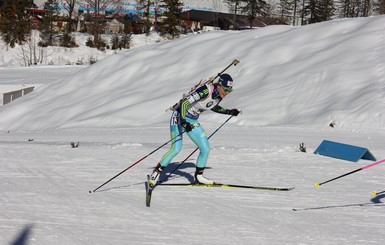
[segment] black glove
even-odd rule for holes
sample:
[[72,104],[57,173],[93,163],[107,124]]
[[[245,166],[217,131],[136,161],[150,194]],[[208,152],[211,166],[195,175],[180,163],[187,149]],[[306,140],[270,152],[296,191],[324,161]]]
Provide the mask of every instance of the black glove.
[[184,120],[181,124],[183,128],[184,127],[186,131],[186,132],[190,132],[193,128],[193,127],[189,122],[185,121]]
[[231,109],[229,112],[229,114],[233,116],[236,116],[241,112],[237,109]]

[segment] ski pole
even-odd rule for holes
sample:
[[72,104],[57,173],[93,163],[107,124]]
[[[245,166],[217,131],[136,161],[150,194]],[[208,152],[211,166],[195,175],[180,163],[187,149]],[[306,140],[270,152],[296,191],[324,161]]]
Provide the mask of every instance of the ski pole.
[[385,191],[380,191],[382,192],[372,192],[372,196],[375,197],[380,194],[381,194],[385,193]]
[[233,65],[235,66],[240,63],[240,61],[236,59],[234,59],[231,63],[214,77],[211,78],[202,84],[206,84],[214,82],[216,78],[217,78],[229,68]]
[[134,163],[110,179],[92,191],[90,189],[89,193],[92,193],[96,191],[114,179],[123,173],[137,164],[143,160],[157,151],[175,139],[180,136],[185,132],[183,130],[183,132],[174,137],[168,141],[151,152],[147,154],[147,155],[138,160]]
[[235,66],[240,63],[240,61],[236,59],[235,59],[230,63],[232,64],[230,64],[223,70],[215,76],[213,80],[214,80],[218,77],[229,68],[233,65]]
[[319,186],[324,184],[335,180],[346,176],[368,168],[372,167],[381,163],[385,162],[385,159],[378,161],[374,163],[370,164],[360,168],[347,173],[331,179],[323,182],[321,183],[315,183],[315,188],[318,188]]
[[[160,181],[160,183],[158,184],[160,184],[166,181],[174,172],[190,158],[199,148],[197,147],[194,151],[189,154],[179,165],[168,174],[164,180]],[[208,138],[209,140],[217,131],[218,133],[219,129],[223,127],[233,116],[230,116],[227,120],[218,127]]]

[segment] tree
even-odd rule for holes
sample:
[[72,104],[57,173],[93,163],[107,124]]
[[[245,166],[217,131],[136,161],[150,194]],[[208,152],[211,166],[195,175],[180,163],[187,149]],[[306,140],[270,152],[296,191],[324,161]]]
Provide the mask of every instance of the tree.
[[167,9],[163,14],[164,18],[162,22],[160,27],[161,31],[171,36],[171,38],[174,38],[179,36],[180,32],[177,28],[179,24],[179,17],[182,11],[182,6],[183,4],[178,0],[164,0],[164,5],[161,6],[166,9]]
[[294,0],[292,1],[293,7],[293,26],[295,26],[297,18],[297,16],[300,11],[299,12],[299,7],[300,5],[299,0]]
[[32,6],[32,2],[28,0],[3,0],[2,5],[0,9],[0,28],[1,36],[5,43],[12,48],[14,48],[16,44],[23,44],[27,39],[30,34],[31,30],[31,22],[30,15],[26,12],[26,8],[30,8]]
[[279,5],[281,18],[285,18],[283,17],[289,18],[289,19],[293,26],[298,25],[299,21],[298,22],[299,16],[302,12],[301,6],[301,0],[281,0]]
[[77,0],[63,0],[65,3],[65,9],[68,13],[67,33],[70,34],[72,31],[72,27],[73,23],[72,19],[73,13],[75,9],[75,5],[77,4]]
[[326,21],[333,19],[334,13],[335,12],[334,1],[332,0],[321,0],[323,1],[319,1],[318,11],[319,15],[319,22]]
[[301,25],[303,25],[307,24],[309,19],[310,13],[310,5],[309,0],[302,0],[301,11]]
[[123,33],[121,37],[120,42],[119,44],[120,48],[127,49],[129,49],[131,44],[131,40],[132,40],[131,34],[125,33]]
[[266,12],[266,16],[269,17],[273,17],[273,18],[277,16],[278,2],[275,0],[266,0],[267,5],[266,6],[265,10]]
[[309,23],[313,23],[310,21],[314,21],[315,16],[314,18],[313,14],[315,14],[317,9],[317,2],[319,2],[320,1],[310,0],[280,0],[279,5],[280,14],[281,18],[289,18],[290,22],[294,25],[304,25]]
[[309,8],[311,12],[310,21],[310,23],[314,23],[331,20],[333,18],[335,10],[334,4],[334,0],[322,0],[318,1],[314,0],[310,0],[310,6]]
[[43,62],[45,48],[39,45],[39,32],[35,30],[33,30],[30,35],[27,39],[25,43],[24,43],[18,47],[19,53],[19,60],[23,62],[24,66],[27,66],[36,65]]
[[111,38],[110,42],[111,44],[111,48],[112,50],[116,50],[120,48],[119,43],[120,43],[120,39],[118,35],[114,34]]
[[101,31],[101,23],[103,19],[102,15],[106,8],[109,7],[115,7],[122,1],[118,0],[85,0],[86,3],[89,4],[90,8],[94,11],[92,19],[93,23],[93,27],[92,30],[94,37],[94,43],[97,47],[101,41],[100,37]]
[[281,0],[278,5],[279,13],[281,19],[289,18],[290,17],[292,13],[292,9],[291,0]]
[[254,19],[255,19],[257,15],[261,15],[263,16],[265,15],[265,11],[264,10],[266,7],[267,3],[263,0],[244,0],[245,5],[241,7],[242,11],[242,12],[247,14],[250,25],[250,29],[252,28]]
[[353,4],[351,0],[342,0],[341,5],[341,12],[342,10],[341,17],[344,18],[349,17],[353,17],[354,8]]
[[377,4],[376,5],[376,9],[378,14],[383,15],[381,14],[385,14],[385,0],[379,0]]
[[137,3],[137,7],[138,9],[143,11],[144,15],[146,18],[146,30],[145,30],[147,37],[150,33],[151,26],[150,15],[150,7],[152,3],[150,0],[138,0]]
[[230,13],[231,12],[233,12],[233,28],[234,30],[239,28],[237,22],[237,14],[240,7],[241,0],[226,0],[227,5],[228,5]]
[[341,5],[341,12],[340,16],[343,18],[350,17],[366,17],[371,16],[375,11],[376,13],[376,7],[380,6],[381,2],[384,2],[384,0],[379,0],[375,2],[372,0],[342,0]]
[[43,36],[47,38],[42,38],[46,40],[44,45],[48,45],[50,46],[54,44],[53,37],[54,33],[55,35],[54,22],[58,20],[57,19],[59,14],[59,8],[58,6],[59,4],[57,0],[48,0],[48,1],[44,3],[44,8],[45,12],[43,20],[40,26],[40,30]]

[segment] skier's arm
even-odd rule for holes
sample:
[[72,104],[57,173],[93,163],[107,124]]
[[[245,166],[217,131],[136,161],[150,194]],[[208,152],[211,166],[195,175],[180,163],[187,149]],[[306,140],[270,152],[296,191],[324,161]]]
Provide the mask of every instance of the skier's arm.
[[225,109],[222,107],[218,105],[217,105],[211,109],[213,111],[217,113],[230,115],[235,116],[236,116],[241,112],[237,109]]
[[230,112],[230,110],[228,109],[226,109],[218,105],[217,105],[211,109],[213,111],[217,113],[224,114],[229,114]]

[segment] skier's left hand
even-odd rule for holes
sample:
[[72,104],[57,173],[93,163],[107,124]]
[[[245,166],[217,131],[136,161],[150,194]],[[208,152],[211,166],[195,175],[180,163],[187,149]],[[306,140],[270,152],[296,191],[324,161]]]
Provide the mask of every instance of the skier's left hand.
[[231,109],[229,113],[229,114],[233,116],[236,116],[241,112],[237,109]]

